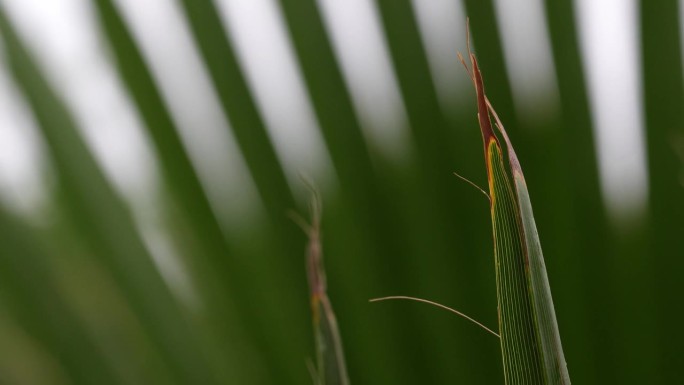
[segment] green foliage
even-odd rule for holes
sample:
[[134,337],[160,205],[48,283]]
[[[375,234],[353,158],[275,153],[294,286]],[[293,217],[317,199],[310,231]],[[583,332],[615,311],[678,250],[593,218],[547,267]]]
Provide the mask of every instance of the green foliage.
[[[533,214],[526,182],[516,153],[502,124],[487,98],[481,73],[475,56],[469,52],[472,70],[468,69],[464,60],[459,56],[472,79],[477,95],[478,117],[485,147],[485,159],[489,184],[491,211],[493,225],[495,262],[500,333],[505,380],[507,384],[570,384],[569,377],[562,348],[544,260]],[[491,111],[496,120],[496,125],[504,140],[509,161],[505,161],[500,141],[494,132],[489,115]]]
[[[277,3],[334,169],[333,183],[325,188],[324,242],[311,237],[326,257],[327,277],[324,295],[309,304],[303,260],[306,238],[284,215],[301,201],[285,177],[294,173],[278,157],[215,0],[177,0],[258,193],[259,210],[237,233],[226,229],[186,149],[176,123],[135,36],[114,0],[90,0],[103,44],[149,137],[160,172],[161,229],[171,237],[198,300],[194,307],[183,301],[155,262],[127,201],[121,198],[97,162],[59,88],[50,84],[43,70],[52,64],[36,61],[7,14],[0,10],[0,31],[7,71],[36,123],[55,184],[39,222],[18,216],[6,204],[0,211],[0,336],[14,336],[0,346],[0,382],[15,384],[310,384],[305,357],[318,357],[316,375],[332,375],[341,383],[366,384],[502,383],[569,383],[564,363],[566,358],[577,384],[676,383],[680,379],[682,333],[676,332],[684,313],[677,304],[682,290],[681,234],[684,228],[680,154],[676,144],[684,134],[681,103],[684,98],[677,1],[641,2],[640,27],[650,200],[647,214],[634,223],[611,223],[600,190],[591,114],[572,0],[548,0],[544,3],[560,99],[559,109],[539,112],[547,119],[533,127],[516,116],[492,0],[463,0],[464,7],[473,21],[473,38],[490,88],[488,93],[514,138],[528,181],[516,169],[512,147],[491,143],[486,152],[493,177],[495,251],[484,200],[450,175],[455,170],[464,175],[482,175],[473,103],[439,100],[411,0],[376,0],[374,4],[407,116],[408,149],[402,160],[390,159],[368,140],[325,24],[317,0],[281,0]],[[417,307],[368,305],[368,299],[402,292],[450,304],[488,325],[497,324],[497,289],[515,289],[510,296],[499,297],[504,366],[498,341],[443,312]],[[523,322],[509,322],[513,305],[526,309]],[[339,364],[338,340],[344,340],[346,365]],[[312,334],[308,305],[319,315]],[[554,315],[545,270],[553,283]],[[341,337],[328,305],[334,304]],[[548,259],[542,260],[537,227]],[[533,220],[528,196],[536,202]],[[499,263],[493,275],[492,254]],[[563,351],[557,329],[563,331]]]

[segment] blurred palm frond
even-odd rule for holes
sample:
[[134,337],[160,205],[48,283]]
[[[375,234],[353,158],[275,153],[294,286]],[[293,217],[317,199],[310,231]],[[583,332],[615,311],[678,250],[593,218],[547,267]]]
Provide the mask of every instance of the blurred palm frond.
[[[144,222],[140,202],[123,193],[104,167],[64,89],[54,81],[55,64],[45,60],[16,12],[20,0],[3,0],[0,5],[0,33],[8,91],[30,112],[47,162],[45,201],[28,211],[17,209],[4,188],[0,213],[0,337],[0,383],[21,384],[301,384],[310,381],[305,361],[315,355],[307,298],[304,235],[285,214],[300,207],[307,197],[291,177],[299,172],[283,155],[240,47],[241,37],[225,15],[247,0],[183,0],[163,5],[179,12],[210,85],[217,111],[230,124],[214,124],[236,143],[254,189],[256,207],[247,218],[222,209],[222,203],[239,202],[239,197],[210,190],[232,164],[203,171],[148,52],[120,0],[78,0],[93,22],[104,59],[139,120],[159,174],[159,184],[145,193],[156,220]],[[454,90],[464,98],[445,98],[420,9],[446,3],[399,0],[356,0],[370,13],[391,65],[387,78],[396,83],[396,132],[406,132],[407,145],[400,157],[392,156],[365,115],[377,106],[361,110],[345,52],[334,37],[330,0],[264,0],[252,3],[275,10],[307,100],[333,169],[322,187],[326,214],[321,225],[329,292],[340,325],[351,383],[406,384],[431,383],[503,383],[499,342],[440,311],[395,303],[376,306],[367,299],[399,294],[428,298],[464,311],[487,325],[497,325],[492,239],[486,201],[451,175],[455,171],[479,182],[486,178],[471,88]],[[544,250],[566,359],[576,384],[677,383],[684,356],[678,352],[684,337],[677,329],[684,319],[679,297],[682,291],[684,212],[682,193],[684,83],[682,70],[679,2],[638,2],[639,63],[627,63],[640,69],[649,195],[645,212],[629,217],[611,214],[602,191],[594,111],[579,33],[581,27],[573,0],[538,1],[548,33],[557,95],[545,95],[559,103],[541,103],[532,120],[516,107],[501,25],[494,0],[465,0],[457,2],[472,21],[472,36],[491,99],[505,122],[523,164]],[[248,187],[237,185],[219,191],[236,191]],[[445,47],[455,59],[458,47]]]

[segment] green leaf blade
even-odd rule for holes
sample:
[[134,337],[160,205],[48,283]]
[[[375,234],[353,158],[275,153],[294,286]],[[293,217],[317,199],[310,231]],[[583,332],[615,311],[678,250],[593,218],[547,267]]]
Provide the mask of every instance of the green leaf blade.
[[[482,77],[474,55],[469,53],[472,66],[471,76],[476,89],[479,121],[483,137],[491,201],[491,211],[493,226],[498,309],[503,363],[506,384],[569,384],[570,380],[562,348],[545,265],[527,188],[523,173],[515,151],[503,126],[485,95]],[[500,133],[503,137],[506,145],[507,162],[505,161],[501,145],[493,130],[489,115],[490,111],[494,116]]]
[[492,177],[490,183],[490,189],[492,200],[492,218],[494,230],[496,268],[500,331],[506,384],[545,384],[539,333],[534,315],[534,305],[529,288],[529,261],[526,254],[520,218],[515,195],[504,165],[501,148],[493,138],[488,146],[488,161],[491,166]]
[[67,211],[70,219],[74,220],[88,246],[97,251],[93,256],[111,272],[131,308],[139,318],[145,329],[180,384],[217,384],[214,374],[202,359],[204,351],[184,310],[160,274],[138,231],[127,206],[107,179],[80,133],[80,129],[67,106],[50,84],[20,37],[3,7],[0,7],[0,30],[3,40],[8,66],[36,119],[37,125],[46,141],[48,153],[52,158],[60,186],[65,193]]
[[521,221],[520,225],[524,236],[523,242],[525,247],[527,261],[529,265],[528,276],[530,283],[530,294],[533,300],[535,320],[541,336],[540,340],[546,374],[546,378],[552,383],[566,384],[570,382],[561,343],[546,269],[528,190],[524,175],[515,151],[499,117],[487,101],[487,106],[494,116],[498,127],[504,139],[507,149],[509,166],[513,177],[513,183],[515,187],[516,200]]
[[536,321],[541,333],[541,345],[547,377],[550,383],[557,384],[569,384],[570,380],[560,339],[548,278],[538,235],[527,188],[524,182],[524,178],[520,173],[520,178],[514,177],[515,185],[521,212],[522,224],[524,229],[530,265],[530,276],[532,296],[534,302]]

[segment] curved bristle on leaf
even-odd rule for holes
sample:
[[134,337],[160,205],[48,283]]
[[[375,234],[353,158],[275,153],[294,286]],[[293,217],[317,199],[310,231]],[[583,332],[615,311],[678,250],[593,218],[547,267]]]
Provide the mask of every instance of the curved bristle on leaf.
[[[499,325],[505,380],[506,384],[571,384],[562,348],[542,252],[537,232],[528,191],[519,161],[504,127],[485,94],[483,79],[474,54],[468,52],[472,68],[468,70],[476,89],[479,123],[484,142],[493,228]],[[494,116],[497,128],[504,139],[506,156],[492,127],[490,113]]]
[[452,308],[436,302],[420,298],[408,296],[389,296],[371,299],[370,298],[369,302],[377,302],[389,300],[406,300],[420,302],[428,304],[448,311],[457,315],[462,318],[467,320],[478,326],[484,330],[498,338],[500,338],[499,334],[494,331],[475,319],[459,311]]

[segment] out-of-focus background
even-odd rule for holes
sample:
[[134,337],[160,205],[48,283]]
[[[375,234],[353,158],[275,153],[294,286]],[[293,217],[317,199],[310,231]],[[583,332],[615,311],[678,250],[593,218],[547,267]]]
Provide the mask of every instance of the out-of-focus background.
[[486,197],[453,175],[454,171],[485,187],[486,179],[472,86],[455,53],[466,50],[465,18],[470,16],[472,44],[480,62],[488,93],[511,137],[527,177],[571,379],[578,384],[671,384],[681,381],[684,274],[684,81],[682,75],[682,7],[678,1],[588,0],[2,0],[0,10],[0,384],[310,384],[306,361],[314,355],[304,261],[305,235],[286,214],[291,209],[306,217],[309,195],[299,173],[316,182],[324,200],[323,241],[330,295],[339,318],[352,384],[501,384],[503,380],[498,340],[473,325],[442,310],[408,302],[368,304],[370,297],[408,295],[430,299],[460,310],[495,329],[497,324],[491,227]]

